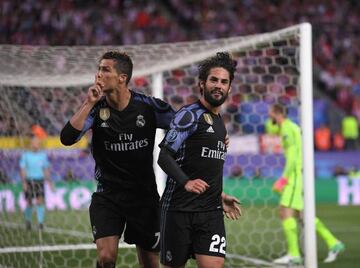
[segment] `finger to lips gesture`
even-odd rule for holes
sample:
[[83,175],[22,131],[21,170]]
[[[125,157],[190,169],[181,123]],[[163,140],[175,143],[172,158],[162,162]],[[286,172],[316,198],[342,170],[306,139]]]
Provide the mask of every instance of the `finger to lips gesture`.
[[102,96],[102,90],[104,86],[102,82],[101,82],[96,79],[95,84],[90,87],[88,91],[88,101],[94,103],[100,100]]

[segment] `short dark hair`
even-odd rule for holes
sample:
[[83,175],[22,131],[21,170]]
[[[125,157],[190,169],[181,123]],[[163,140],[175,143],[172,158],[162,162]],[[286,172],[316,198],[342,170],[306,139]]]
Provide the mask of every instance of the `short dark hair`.
[[283,114],[281,115],[287,116],[288,112],[288,111],[287,107],[281,104],[276,103],[278,104],[273,104],[272,107],[273,111],[278,114]]
[[132,76],[133,66],[132,60],[131,60],[130,56],[123,52],[118,51],[114,50],[115,51],[108,51],[101,56],[100,61],[104,59],[111,59],[115,61],[115,68],[118,74],[122,73],[127,75],[126,84],[128,84]]
[[216,55],[203,61],[200,63],[198,68],[199,72],[199,80],[204,81],[206,81],[208,77],[209,73],[212,68],[221,67],[225,69],[229,72],[230,80],[230,85],[234,78],[234,73],[236,69],[237,62],[231,58],[230,54],[227,52],[217,52]]

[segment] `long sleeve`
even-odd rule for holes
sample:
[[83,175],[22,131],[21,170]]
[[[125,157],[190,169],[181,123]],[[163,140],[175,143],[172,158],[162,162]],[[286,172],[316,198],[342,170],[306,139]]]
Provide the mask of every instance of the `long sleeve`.
[[67,123],[61,131],[60,136],[61,143],[67,146],[69,146],[77,142],[77,141],[81,134],[81,131],[73,127],[70,122],[67,122]]
[[286,149],[285,158],[285,165],[282,176],[286,178],[289,178],[289,175],[296,169],[297,165],[297,161],[299,156],[297,152],[297,149],[295,145],[292,145]]
[[175,160],[169,151],[164,147],[162,147],[159,155],[158,164],[169,177],[176,180],[179,184],[184,185],[189,179],[186,174],[182,171],[181,167],[177,164]]

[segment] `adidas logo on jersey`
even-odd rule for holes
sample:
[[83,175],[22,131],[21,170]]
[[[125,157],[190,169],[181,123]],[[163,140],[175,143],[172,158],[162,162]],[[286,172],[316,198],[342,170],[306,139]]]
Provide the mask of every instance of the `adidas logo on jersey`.
[[108,128],[110,126],[106,123],[108,122],[103,122],[103,124],[102,122],[100,126],[104,128]]
[[212,127],[213,126],[209,126],[209,127],[206,132],[211,133],[215,133],[215,132]]

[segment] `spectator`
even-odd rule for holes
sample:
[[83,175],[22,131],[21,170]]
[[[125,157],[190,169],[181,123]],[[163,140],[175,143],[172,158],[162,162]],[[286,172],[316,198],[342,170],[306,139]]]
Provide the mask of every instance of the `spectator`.
[[258,180],[263,178],[263,176],[261,172],[261,169],[260,168],[257,168],[256,167],[255,172],[252,178],[254,180]]
[[71,168],[69,168],[66,173],[64,177],[64,181],[71,182],[76,181],[75,177]]
[[351,180],[356,179],[360,180],[360,170],[357,166],[353,166],[349,171],[348,174],[348,178]]
[[5,184],[10,182],[6,174],[3,170],[0,170],[0,184]]
[[343,118],[342,123],[342,134],[345,140],[345,149],[348,150],[352,150],[357,149],[357,145],[359,136],[359,127],[358,123],[356,119],[353,115],[349,114]]
[[335,166],[333,173],[333,177],[336,178],[339,176],[343,176],[348,174],[344,168],[345,167],[339,166]]
[[46,137],[47,139],[47,133],[45,129],[38,124],[33,124],[31,127],[31,129],[32,135],[40,139],[41,140],[45,139]]
[[333,149],[337,150],[338,151],[344,150],[345,145],[345,141],[344,138],[341,133],[337,132],[335,134],[334,132],[333,139]]
[[315,130],[315,148],[320,151],[326,151],[330,150],[331,146],[331,134],[330,130],[328,126],[324,124],[323,123],[320,127]]
[[[360,123],[360,95],[356,96],[355,96],[352,106],[352,113],[357,119],[358,123]],[[359,87],[360,89],[360,86]]]
[[230,177],[229,175],[228,179],[236,180],[234,179],[238,180],[242,180],[247,178],[243,175],[243,171],[242,168],[238,165],[236,165],[232,167],[230,173]]
[[354,100],[351,90],[349,87],[342,87],[338,89],[337,90],[337,103],[339,107],[347,113],[351,113],[352,111],[352,104]]

